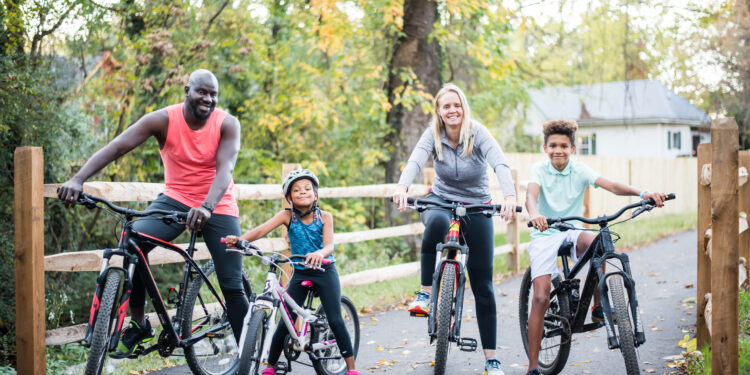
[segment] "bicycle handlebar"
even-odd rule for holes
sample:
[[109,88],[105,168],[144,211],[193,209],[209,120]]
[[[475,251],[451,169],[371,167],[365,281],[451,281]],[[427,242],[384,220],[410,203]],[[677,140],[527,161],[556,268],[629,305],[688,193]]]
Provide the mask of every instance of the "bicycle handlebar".
[[182,220],[183,222],[187,217],[187,213],[178,211],[173,211],[153,209],[144,211],[140,211],[128,208],[121,207],[114,204],[110,201],[102,198],[87,194],[81,193],[78,198],[77,204],[83,205],[89,208],[97,207],[97,203],[103,203],[110,209],[115,212],[123,215],[135,217],[144,217],[154,215],[162,215],[169,217],[178,221]]
[[[501,204],[471,204],[465,205],[458,202],[446,203],[427,199],[407,198],[407,203],[415,205],[413,207],[419,211],[431,208],[426,205],[429,205],[450,210],[454,210],[462,206],[464,209],[479,212],[485,214],[498,214],[502,209],[505,206]],[[515,212],[522,212],[522,206],[515,206]]]
[[[595,218],[587,218],[579,216],[575,216],[552,218],[546,218],[548,225],[570,221],[580,221],[589,224],[596,224],[607,223],[616,219],[626,211],[633,208],[640,207],[652,206],[656,203],[652,198],[628,205],[622,208],[614,214],[609,216],[603,216]],[[667,195],[666,200],[671,200],[677,198],[673,192]],[[532,221],[527,222],[527,227],[533,227]]]
[[[237,251],[246,256],[264,256],[265,251],[259,249],[259,248],[248,241],[244,240],[239,240],[234,244],[235,249],[227,248],[228,251]],[[293,259],[299,259],[306,260],[306,256],[294,254],[290,255],[285,257],[287,258],[282,258],[274,260],[274,263],[299,263],[297,262],[293,262]],[[322,259],[320,264],[327,265],[332,263],[330,259]],[[226,238],[221,238],[220,241],[222,244],[226,244]]]

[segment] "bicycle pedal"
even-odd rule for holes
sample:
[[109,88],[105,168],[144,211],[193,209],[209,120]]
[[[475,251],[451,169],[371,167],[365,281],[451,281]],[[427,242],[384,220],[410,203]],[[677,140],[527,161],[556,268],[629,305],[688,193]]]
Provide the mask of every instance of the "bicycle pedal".
[[477,344],[477,340],[476,340],[472,338],[461,338],[458,342],[459,349],[462,351],[471,352],[476,351],[478,346]]
[[410,312],[410,316],[415,317],[428,317],[428,314],[420,313]]
[[274,374],[277,375],[286,375],[291,369],[287,364],[286,362],[280,361],[279,360],[274,367]]

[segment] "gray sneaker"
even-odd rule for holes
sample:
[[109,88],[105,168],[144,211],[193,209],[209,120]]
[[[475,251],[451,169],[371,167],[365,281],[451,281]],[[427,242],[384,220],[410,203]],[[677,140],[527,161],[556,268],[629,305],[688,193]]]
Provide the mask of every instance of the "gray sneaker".
[[483,375],[505,375],[500,366],[500,362],[496,359],[490,359],[486,361],[486,362],[484,370]]

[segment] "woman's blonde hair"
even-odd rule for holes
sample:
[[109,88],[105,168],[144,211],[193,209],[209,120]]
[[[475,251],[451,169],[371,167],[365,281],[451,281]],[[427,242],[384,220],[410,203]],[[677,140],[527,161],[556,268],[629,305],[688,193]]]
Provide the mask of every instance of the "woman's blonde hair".
[[431,126],[434,130],[435,144],[435,148],[438,160],[442,160],[442,142],[441,135],[446,126],[438,113],[439,105],[439,101],[442,96],[449,92],[455,92],[459,98],[463,112],[463,117],[459,137],[459,143],[463,143],[464,149],[461,155],[462,157],[471,156],[474,147],[473,126],[473,122],[471,118],[471,112],[466,97],[459,87],[451,83],[446,83],[435,96],[434,109],[435,113],[431,121]]

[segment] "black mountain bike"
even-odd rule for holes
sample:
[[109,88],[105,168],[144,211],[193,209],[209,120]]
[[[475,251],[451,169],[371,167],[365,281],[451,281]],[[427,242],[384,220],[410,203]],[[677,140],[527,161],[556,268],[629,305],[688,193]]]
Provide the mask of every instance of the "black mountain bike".
[[[97,375],[103,372],[108,354],[115,351],[118,344],[132,290],[134,272],[139,272],[163,328],[155,343],[148,347],[139,346],[129,357],[134,358],[156,351],[164,358],[172,355],[176,348],[182,348],[187,362],[193,373],[203,375],[234,374],[238,367],[238,347],[228,320],[226,306],[218,286],[213,262],[207,262],[201,267],[192,259],[197,233],[192,231],[188,248],[184,249],[133,229],[134,218],[140,217],[144,220],[161,220],[167,223],[184,223],[187,214],[182,212],[158,210],[139,211],[117,206],[107,200],[86,194],[80,194],[78,203],[90,209],[99,208],[118,218],[123,223],[118,248],[105,250],[90,311],[90,315],[83,344],[90,349],[85,371],[86,375]],[[178,291],[171,287],[167,303],[176,307],[176,313],[171,316],[154,280],[150,266],[139,246],[148,243],[179,253],[185,260],[184,272]],[[122,266],[110,265],[110,260],[114,255],[122,257]],[[246,294],[251,296],[251,288],[247,277],[243,274],[243,282]],[[136,267],[139,263],[145,267]]]
[[[503,206],[479,204],[464,205],[458,202],[447,203],[425,199],[407,198],[408,206],[420,212],[430,209],[450,210],[451,216],[447,242],[436,245],[436,261],[432,284],[433,290],[430,301],[430,312],[428,318],[428,333],[430,337],[430,343],[437,341],[434,367],[436,375],[444,375],[450,342],[456,343],[461,351],[474,351],[478,348],[476,339],[460,336],[460,330],[466,277],[465,270],[469,254],[469,247],[462,243],[460,228],[460,219],[471,213],[480,213],[488,217],[499,214]],[[421,314],[411,313],[412,316],[425,316]],[[521,212],[522,208],[518,206],[515,211]],[[444,252],[445,258],[441,257]]]
[[[564,242],[558,250],[558,256],[562,258],[563,273],[552,278],[549,307],[545,314],[543,335],[539,355],[539,369],[544,374],[557,374],[564,368],[570,351],[572,334],[586,332],[606,326],[608,349],[619,349],[624,358],[627,375],[638,375],[639,371],[636,349],[646,341],[628,255],[615,253],[614,242],[620,238],[618,234],[610,231],[610,224],[628,210],[636,208],[630,218],[613,224],[617,224],[631,219],[655,207],[653,199],[648,199],[624,207],[612,215],[590,219],[577,216],[546,219],[551,228],[555,228],[563,231],[573,229],[596,231],[600,232],[572,269],[567,265],[574,243]],[[519,315],[521,336],[528,356],[528,322],[533,294],[530,266],[526,271],[521,284],[519,300]],[[604,322],[584,324],[595,287],[600,293]],[[592,265],[588,271],[582,292],[580,292],[580,279],[575,278],[590,259]],[[577,221],[599,225],[599,229],[576,228],[566,221]],[[605,262],[609,265],[605,274],[602,267]],[[667,200],[675,199],[675,194],[668,194]]]

